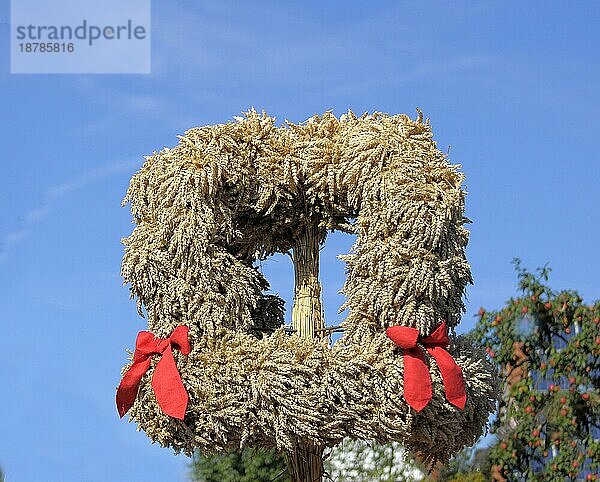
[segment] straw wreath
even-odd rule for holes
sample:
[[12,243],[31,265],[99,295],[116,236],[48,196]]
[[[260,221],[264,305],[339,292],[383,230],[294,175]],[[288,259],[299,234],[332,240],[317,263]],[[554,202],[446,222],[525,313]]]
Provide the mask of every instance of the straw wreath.
[[[242,446],[264,446],[292,452],[302,440],[324,448],[334,446],[345,437],[383,442],[397,441],[428,459],[445,459],[481,436],[497,399],[497,377],[483,351],[466,339],[452,335],[448,350],[462,370],[468,399],[463,411],[447,402],[438,367],[428,358],[434,397],[422,411],[414,411],[403,398],[403,353],[386,335],[386,328],[396,325],[414,327],[425,337],[445,320],[452,332],[462,316],[464,288],[472,279],[464,251],[468,238],[464,215],[463,175],[437,148],[428,122],[403,115],[370,114],[359,117],[350,112],[338,118],[329,112],[300,124],[276,125],[273,118],[253,110],[232,122],[189,129],[176,147],[153,153],[132,179],[126,196],[136,225],[125,244],[122,274],[147,321],[150,333],[167,338],[179,324],[188,326],[191,354],[173,353],[189,402],[183,421],[161,412],[150,382],[157,359],[143,378],[130,415],[154,442],[190,454],[197,449],[209,453]],[[343,291],[348,311],[342,338],[330,347],[325,336],[302,337],[284,330],[284,305],[279,297],[265,294],[269,284],[255,265],[257,260],[299,248],[299,238],[322,245],[328,232],[338,230],[356,234],[356,242],[350,253],[342,256],[348,267]],[[312,281],[312,297],[319,296],[318,280]]]

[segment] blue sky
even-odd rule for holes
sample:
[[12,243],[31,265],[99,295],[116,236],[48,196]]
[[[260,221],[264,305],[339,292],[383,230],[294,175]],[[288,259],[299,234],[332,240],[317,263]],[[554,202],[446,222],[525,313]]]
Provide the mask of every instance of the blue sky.
[[[152,14],[152,75],[10,75],[8,54],[9,10],[6,0],[0,9],[0,104],[3,188],[0,192],[0,316],[4,346],[0,354],[0,463],[11,481],[144,481],[185,480],[187,459],[153,445],[133,425],[118,419],[113,400],[121,369],[138,331],[146,328],[120,279],[121,238],[132,230],[128,210],[119,207],[131,174],[140,167],[143,155],[177,142],[176,135],[193,126],[226,121],[253,106],[284,120],[300,121],[329,109],[413,114],[418,106],[431,119],[437,142],[467,174],[467,216],[473,220],[468,254],[476,283],[468,289],[468,310],[460,329],[471,329],[478,306],[497,307],[514,293],[516,282],[510,259],[519,255],[530,269],[550,262],[554,287],[578,289],[589,302],[600,298],[598,271],[600,157],[597,152],[600,66],[598,55],[600,4],[593,2],[228,2],[168,1],[154,2]],[[334,234],[321,254],[327,319],[334,322],[341,299],[336,293],[343,283],[343,265],[334,255],[347,251],[352,239]],[[289,299],[292,290],[291,267],[287,258],[277,257],[263,264],[273,289]]]

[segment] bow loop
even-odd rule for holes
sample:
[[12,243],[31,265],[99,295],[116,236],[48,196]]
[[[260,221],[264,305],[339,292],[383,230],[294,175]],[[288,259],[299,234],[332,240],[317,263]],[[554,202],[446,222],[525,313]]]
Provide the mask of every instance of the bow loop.
[[386,333],[389,338],[397,345],[404,350],[405,350],[417,347],[417,342],[419,335],[418,330],[414,328],[401,326],[394,326],[387,328]]
[[155,337],[152,333],[145,331],[140,332],[136,340],[136,346],[132,364],[123,377],[117,390],[116,399],[118,412],[121,417],[133,406],[142,378],[150,367],[151,356],[155,354],[162,355],[156,366],[152,379],[152,387],[155,393],[157,401],[164,413],[178,419],[183,419],[185,414],[189,397],[184,387],[174,359],[172,348],[177,348],[185,355],[189,354],[191,350],[188,337],[189,330],[187,326],[179,325],[168,338],[163,339]]
[[447,332],[447,328],[445,322],[443,322],[428,336],[421,340],[422,344],[426,346],[439,346],[443,348],[447,347],[449,344],[449,338]]
[[435,359],[441,374],[447,400],[460,409],[464,409],[466,402],[466,391],[462,371],[453,358],[445,349],[449,345],[446,323],[442,322],[428,337],[419,337],[418,330],[408,327],[393,326],[386,329],[386,334],[394,343],[403,349],[404,365],[404,397],[409,405],[418,411],[422,410],[432,398],[432,383],[424,352],[416,343],[422,344],[430,355]]
[[158,345],[156,337],[151,333],[146,331],[142,331],[137,334],[134,356],[134,363],[138,360],[148,357],[155,353],[160,353],[158,350]]
[[191,352],[191,348],[189,342],[188,334],[189,330],[187,326],[183,325],[179,325],[173,332],[169,338],[170,342],[174,347],[179,349],[182,354],[187,355]]

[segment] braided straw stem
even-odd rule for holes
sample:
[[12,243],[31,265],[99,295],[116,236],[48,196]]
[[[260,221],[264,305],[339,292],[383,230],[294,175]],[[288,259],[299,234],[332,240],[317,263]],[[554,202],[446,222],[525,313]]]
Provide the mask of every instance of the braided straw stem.
[[[314,224],[308,224],[293,247],[293,261],[295,273],[295,288],[292,315],[292,324],[296,334],[301,337],[310,339],[323,336],[325,324],[321,299],[321,286],[319,282],[319,244],[318,227]],[[287,453],[288,470],[294,482],[321,482],[323,474],[323,446],[315,445],[311,440],[298,440],[295,445],[293,450]]]
[[321,286],[318,278],[319,274],[319,237],[317,231],[317,226],[308,224],[293,247],[293,259],[295,274],[295,289],[292,313],[292,325],[296,333],[301,337],[311,339],[322,335],[325,325],[321,297]]
[[323,475],[323,455],[324,447],[316,445],[309,441],[303,441],[296,445],[293,452],[288,452],[287,456],[288,470],[291,476],[293,482],[321,482]]

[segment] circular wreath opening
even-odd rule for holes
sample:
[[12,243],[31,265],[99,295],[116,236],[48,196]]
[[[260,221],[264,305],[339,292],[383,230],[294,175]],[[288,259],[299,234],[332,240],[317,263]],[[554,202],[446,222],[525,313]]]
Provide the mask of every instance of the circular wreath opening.
[[[445,459],[481,436],[497,399],[497,375],[481,349],[453,332],[464,310],[463,293],[472,276],[464,252],[468,239],[464,215],[463,176],[436,147],[428,122],[403,115],[366,114],[358,118],[351,112],[338,118],[329,112],[301,123],[276,126],[274,118],[252,111],[234,122],[191,129],[184,134],[176,147],[153,153],[132,179],[127,195],[136,226],[125,242],[122,273],[141,309],[146,308],[149,333],[166,340],[181,326],[188,328],[189,354],[178,345],[171,352],[188,399],[182,420],[167,415],[161,408],[152,381],[162,357],[151,356],[129,413],[152,440],[188,454],[198,449],[208,453],[249,445],[278,448],[293,454],[300,447],[316,447],[316,454],[348,437],[381,442],[398,441],[427,460]],[[350,253],[342,256],[347,266],[343,308],[348,310],[341,339],[330,347],[326,340],[318,277],[318,252],[328,232],[337,230],[353,233],[358,238]],[[395,343],[388,330],[393,327],[414,329],[431,379],[431,400],[417,410],[406,402],[405,359],[410,350]],[[253,263],[274,253],[293,252],[295,271],[295,288],[291,335],[283,326],[283,299],[265,292],[269,284]],[[449,402],[437,359],[430,355],[425,340],[446,324],[451,332],[446,350],[462,372],[467,397],[463,409]]]

